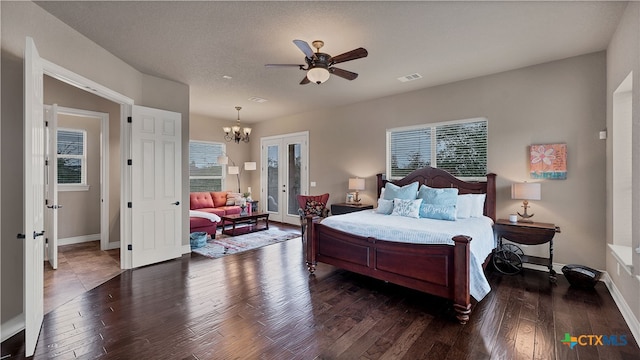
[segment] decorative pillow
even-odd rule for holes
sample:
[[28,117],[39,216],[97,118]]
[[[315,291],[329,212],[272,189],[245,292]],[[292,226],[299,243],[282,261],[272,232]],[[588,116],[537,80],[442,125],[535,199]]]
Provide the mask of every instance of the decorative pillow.
[[391,183],[386,183],[385,187],[385,191],[383,195],[383,199],[389,200],[393,200],[397,198],[404,200],[415,200],[419,185],[417,181],[412,183],[401,187]]
[[472,205],[470,217],[480,217],[484,216],[484,205],[486,197],[486,194],[470,194],[471,196],[472,201]]
[[310,215],[315,216],[322,216],[323,212],[326,207],[326,204],[318,201],[310,199],[306,201],[306,205],[304,211],[306,216]]
[[386,215],[390,215],[392,213],[394,206],[394,201],[392,200],[387,200],[380,198],[382,199],[378,199],[378,206],[375,212]]
[[419,218],[419,214],[420,206],[423,200],[421,199],[404,200],[404,199],[395,198],[393,201],[393,209],[391,215],[396,216],[402,216],[414,218]]
[[458,195],[457,206],[457,210],[456,217],[459,219],[465,219],[471,217],[471,213],[473,205],[472,194],[465,194],[463,195]]
[[228,192],[226,196],[227,197],[226,201],[226,205],[229,206],[236,205],[237,200],[243,196],[239,193],[235,192]]
[[420,209],[420,217],[434,219],[455,221],[456,215],[458,195],[458,188],[431,188],[423,184],[418,191],[418,198],[424,199]]

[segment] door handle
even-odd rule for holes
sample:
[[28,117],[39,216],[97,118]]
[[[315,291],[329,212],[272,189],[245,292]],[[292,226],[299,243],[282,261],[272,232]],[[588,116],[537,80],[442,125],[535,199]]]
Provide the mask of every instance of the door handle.
[[179,203],[181,202],[177,201],[173,203],[170,204],[176,205],[176,206],[181,204]]
[[40,236],[43,236],[45,232],[44,230],[40,232],[38,232],[34,231],[33,234],[33,239],[35,239]]
[[59,209],[63,207],[62,205],[48,205],[47,208],[52,209]]

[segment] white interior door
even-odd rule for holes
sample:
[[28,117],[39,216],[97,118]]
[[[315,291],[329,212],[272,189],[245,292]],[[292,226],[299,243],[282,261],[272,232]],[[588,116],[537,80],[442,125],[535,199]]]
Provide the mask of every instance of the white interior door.
[[57,269],[58,265],[58,209],[62,207],[58,203],[58,190],[57,141],[57,122],[58,106],[55,104],[51,106],[45,106],[46,144],[46,159],[45,166],[46,170],[45,193],[45,236],[47,247],[47,254],[50,265],[53,269]]
[[24,265],[24,301],[25,329],[25,352],[27,357],[32,356],[35,350],[44,315],[43,298],[43,275],[44,253],[43,237],[44,229],[44,161],[45,153],[44,148],[43,89],[43,66],[33,39],[27,36],[26,41],[24,59],[24,154]]
[[261,140],[262,158],[262,196],[261,203],[266,204],[263,209],[270,213],[270,220],[293,224],[299,224],[297,194],[308,194],[308,132],[264,138]]
[[132,113],[132,225],[132,266],[138,267],[178,257],[182,255],[181,222],[182,197],[181,170],[181,114],[162,110],[134,106]]

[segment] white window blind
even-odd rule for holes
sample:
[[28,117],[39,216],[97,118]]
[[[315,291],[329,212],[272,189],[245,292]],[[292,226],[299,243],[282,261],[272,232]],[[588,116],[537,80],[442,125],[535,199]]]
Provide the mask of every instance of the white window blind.
[[404,177],[414,170],[427,166],[436,167],[445,170],[458,177],[465,178],[473,178],[484,177],[487,172],[487,143],[488,134],[487,119],[482,118],[434,124],[428,124],[404,128],[391,129],[387,131],[387,171],[390,179],[396,179]]
[[62,129],[58,129],[57,134],[57,155],[58,177],[58,184],[74,184],[72,185],[86,184],[86,133],[84,130]]
[[225,149],[224,144],[212,142],[190,141],[189,146],[189,156],[190,192],[211,191],[221,191],[224,187],[223,180],[223,165],[218,164],[218,157],[225,153]]

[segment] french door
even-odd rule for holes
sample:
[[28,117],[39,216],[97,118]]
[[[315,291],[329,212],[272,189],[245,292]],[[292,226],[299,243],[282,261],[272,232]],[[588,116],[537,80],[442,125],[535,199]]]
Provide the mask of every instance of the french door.
[[297,194],[308,194],[308,132],[297,133],[263,138],[261,140],[261,162],[262,166],[261,179],[261,202],[263,210],[270,214],[270,220],[293,224],[299,224]]

